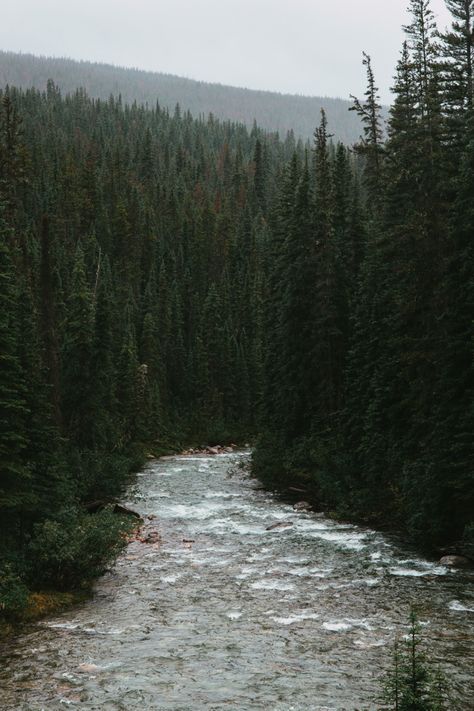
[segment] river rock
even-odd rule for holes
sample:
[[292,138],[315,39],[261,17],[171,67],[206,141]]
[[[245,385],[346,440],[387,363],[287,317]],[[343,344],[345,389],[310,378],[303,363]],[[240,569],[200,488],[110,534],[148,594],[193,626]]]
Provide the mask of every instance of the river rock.
[[311,505],[309,502],[305,501],[302,501],[298,502],[293,505],[293,509],[296,511],[307,511],[311,510]]
[[132,516],[140,520],[142,520],[142,518],[139,513],[121,504],[116,503],[113,509],[114,513],[122,514]]
[[289,521],[285,521],[281,522],[277,522],[272,524],[267,527],[266,528],[267,531],[272,531],[274,530],[288,528],[294,525],[293,522]]
[[439,564],[444,566],[451,567],[467,567],[471,565],[471,561],[467,558],[463,556],[457,555],[447,555],[440,558]]
[[220,451],[220,448],[216,446],[217,447],[208,447],[206,448],[206,452],[212,455],[218,455]]
[[151,544],[160,543],[161,541],[161,536],[158,531],[154,530],[152,530],[145,532],[145,535],[140,538],[141,543]]
[[100,667],[94,664],[88,663],[83,663],[78,666],[77,671],[81,673],[96,673],[101,671]]

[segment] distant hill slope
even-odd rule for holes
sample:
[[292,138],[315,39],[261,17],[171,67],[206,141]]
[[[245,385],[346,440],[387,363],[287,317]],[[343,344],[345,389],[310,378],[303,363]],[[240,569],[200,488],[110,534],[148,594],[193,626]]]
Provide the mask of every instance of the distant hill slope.
[[8,84],[25,88],[33,87],[44,90],[48,79],[52,79],[60,88],[63,93],[70,93],[80,87],[84,88],[91,97],[102,98],[120,94],[126,103],[137,102],[155,105],[156,101],[172,110],[178,102],[183,110],[190,110],[195,117],[212,113],[217,117],[251,125],[255,119],[261,128],[271,131],[279,131],[283,138],[291,128],[297,137],[307,138],[313,135],[314,129],[319,122],[321,107],[326,110],[330,131],[337,139],[349,144],[359,140],[360,126],[358,116],[348,110],[350,102],[343,99],[282,94],[266,91],[258,91],[196,81],[172,75],[62,58],[38,57],[34,55],[0,51],[0,87]]

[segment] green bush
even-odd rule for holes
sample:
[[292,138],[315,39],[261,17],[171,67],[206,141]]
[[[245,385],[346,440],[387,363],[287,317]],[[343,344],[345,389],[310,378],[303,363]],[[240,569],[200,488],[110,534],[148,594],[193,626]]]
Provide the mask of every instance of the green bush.
[[0,562],[0,615],[7,620],[14,620],[18,618],[26,607],[28,602],[29,590],[21,578],[19,573],[11,562]]
[[63,590],[81,587],[88,584],[90,580],[102,574],[115,559],[123,547],[136,522],[126,517],[119,516],[107,509],[94,515],[84,514],[73,511],[63,516],[61,520],[47,520],[34,527],[34,534],[27,551],[28,557],[31,562],[30,578],[36,587]]

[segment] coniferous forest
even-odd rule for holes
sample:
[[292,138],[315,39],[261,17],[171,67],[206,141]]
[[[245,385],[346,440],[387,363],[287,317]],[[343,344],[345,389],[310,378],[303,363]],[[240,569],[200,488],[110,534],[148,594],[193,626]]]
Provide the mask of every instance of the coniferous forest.
[[[23,89],[34,88],[43,89],[50,78],[65,93],[72,93],[78,88],[83,88],[91,98],[108,99],[110,95],[121,96],[123,103],[136,103],[154,106],[158,96],[160,106],[173,111],[178,102],[184,112],[190,110],[194,117],[207,116],[211,113],[218,119],[240,122],[251,128],[255,120],[262,129],[270,132],[278,132],[284,137],[288,131],[307,139],[313,135],[315,118],[323,106],[326,110],[333,134],[337,139],[349,144],[358,139],[360,128],[358,117],[348,112],[350,102],[346,99],[317,96],[307,96],[283,94],[269,91],[260,91],[197,81],[177,76],[84,61],[7,52],[0,50],[0,85],[8,84]],[[388,112],[384,106],[384,117]]]
[[371,58],[363,55],[368,91],[352,103],[364,129],[360,141],[352,148],[333,141],[325,112],[315,119],[314,141],[305,143],[213,118],[196,120],[189,112],[91,98],[82,90],[64,96],[51,80],[44,90],[5,87],[0,94],[0,510],[1,606],[5,614],[16,614],[29,592],[48,585],[66,591],[99,573],[126,533],[128,523],[106,510],[90,514],[94,502],[112,500],[149,451],[159,453],[185,444],[255,440],[253,471],[269,487],[285,488],[303,481],[315,500],[346,518],[402,530],[420,545],[431,547],[460,543],[467,552],[474,547],[474,403],[473,399],[474,229],[474,5],[472,0],[446,0],[453,20],[449,33],[439,34],[427,0],[410,0],[411,19],[396,69],[389,120],[385,127]]

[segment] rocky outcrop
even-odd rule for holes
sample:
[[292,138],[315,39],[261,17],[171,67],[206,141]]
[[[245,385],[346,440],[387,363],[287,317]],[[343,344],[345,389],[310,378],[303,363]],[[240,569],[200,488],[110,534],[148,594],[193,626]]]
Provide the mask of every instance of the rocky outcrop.
[[467,557],[459,555],[445,555],[440,559],[439,564],[448,567],[468,567],[472,565],[472,563]]
[[301,501],[299,502],[298,502],[293,505],[293,509],[296,511],[304,512],[306,511],[310,511],[312,508],[310,503],[306,501]]

